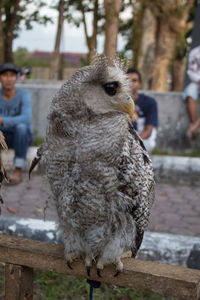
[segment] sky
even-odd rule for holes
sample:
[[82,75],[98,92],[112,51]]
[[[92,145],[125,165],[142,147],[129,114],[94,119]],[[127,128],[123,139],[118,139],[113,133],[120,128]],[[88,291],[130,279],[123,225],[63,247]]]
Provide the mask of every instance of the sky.
[[[53,18],[54,24],[49,23],[46,25],[40,25],[35,23],[32,30],[27,30],[23,26],[19,36],[19,37],[14,40],[13,47],[14,51],[19,47],[25,47],[31,52],[35,50],[48,51],[53,51],[54,47],[55,40],[57,27],[58,14],[55,9],[44,8],[46,9],[41,10],[41,14],[45,14]],[[64,24],[64,28],[61,40],[60,52],[67,52],[86,53],[88,52],[85,39],[84,31],[82,25],[78,28],[71,24],[68,24],[65,20]],[[98,44],[97,50],[100,54],[103,52],[104,38],[103,33],[100,37],[99,35],[97,44]],[[125,42],[119,34],[118,39],[118,51],[122,50]],[[91,16],[87,16],[87,21],[89,26],[89,30],[91,30],[90,24],[92,24]],[[47,4],[51,2],[51,0],[46,0]]]

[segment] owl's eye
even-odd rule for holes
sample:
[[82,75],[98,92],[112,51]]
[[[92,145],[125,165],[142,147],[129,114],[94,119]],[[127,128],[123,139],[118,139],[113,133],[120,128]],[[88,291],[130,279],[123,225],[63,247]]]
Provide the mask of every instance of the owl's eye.
[[103,85],[103,87],[105,91],[109,96],[113,96],[117,93],[117,89],[119,85],[117,81],[112,81],[114,82],[109,82]]

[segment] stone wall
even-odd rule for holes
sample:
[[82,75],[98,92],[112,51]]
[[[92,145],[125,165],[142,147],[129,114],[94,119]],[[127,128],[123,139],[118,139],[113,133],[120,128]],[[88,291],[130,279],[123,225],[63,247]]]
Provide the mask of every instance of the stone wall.
[[[192,141],[188,140],[185,134],[187,128],[189,124],[189,120],[186,108],[185,102],[183,102],[181,93],[177,92],[167,92],[163,93],[159,92],[148,92],[147,94],[153,96],[156,100],[158,104],[158,110],[159,122],[157,142],[157,148],[162,151],[166,151],[170,153],[188,153],[196,151],[200,148],[200,135],[196,140]],[[199,99],[197,104],[198,108],[198,116],[200,113],[200,103]]]
[[[195,141],[189,142],[185,136],[185,132],[189,122],[187,114],[186,107],[181,98],[181,93],[175,92],[168,92],[164,93],[158,92],[144,92],[155,98],[158,104],[159,124],[158,130],[157,145],[157,149],[161,151],[165,151],[169,153],[186,153],[193,152],[200,149],[200,135]],[[59,88],[63,82],[53,82],[43,81],[31,82],[27,82],[22,83],[18,83],[18,86],[25,88],[30,91],[32,99],[33,118],[32,121],[34,130],[37,132],[37,135],[43,137],[45,133],[45,130],[47,122],[46,118],[49,110],[51,101],[56,92]],[[198,108],[200,108],[200,103],[198,100]]]

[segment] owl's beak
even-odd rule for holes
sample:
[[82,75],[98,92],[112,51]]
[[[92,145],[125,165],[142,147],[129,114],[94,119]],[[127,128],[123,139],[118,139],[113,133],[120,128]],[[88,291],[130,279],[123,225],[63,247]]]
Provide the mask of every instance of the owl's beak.
[[129,114],[129,115],[131,118],[135,110],[135,105],[133,99],[129,96],[128,95],[127,101],[120,106],[122,107],[120,107],[122,111],[128,114]]

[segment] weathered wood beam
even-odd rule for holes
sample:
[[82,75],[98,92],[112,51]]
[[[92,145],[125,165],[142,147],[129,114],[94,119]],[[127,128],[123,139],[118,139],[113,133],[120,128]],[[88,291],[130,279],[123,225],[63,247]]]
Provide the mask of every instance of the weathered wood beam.
[[5,300],[32,300],[33,298],[33,269],[25,266],[15,265],[6,263],[5,268]]
[[[106,266],[102,273],[103,277],[99,278],[96,274],[96,269],[92,267],[90,279],[101,281],[107,283],[111,283],[118,286],[130,287],[132,289],[153,291],[163,295],[167,295],[183,299],[195,300],[200,299],[200,271],[181,267],[147,261],[144,261],[128,258],[123,259],[124,266],[124,270],[118,277],[114,277],[115,269],[113,265]],[[0,261],[7,263],[15,264],[59,273],[72,275],[81,278],[87,277],[84,265],[81,260],[76,260],[73,264],[73,270],[70,270],[65,263],[63,246],[21,238],[12,237],[10,236],[0,235]]]

